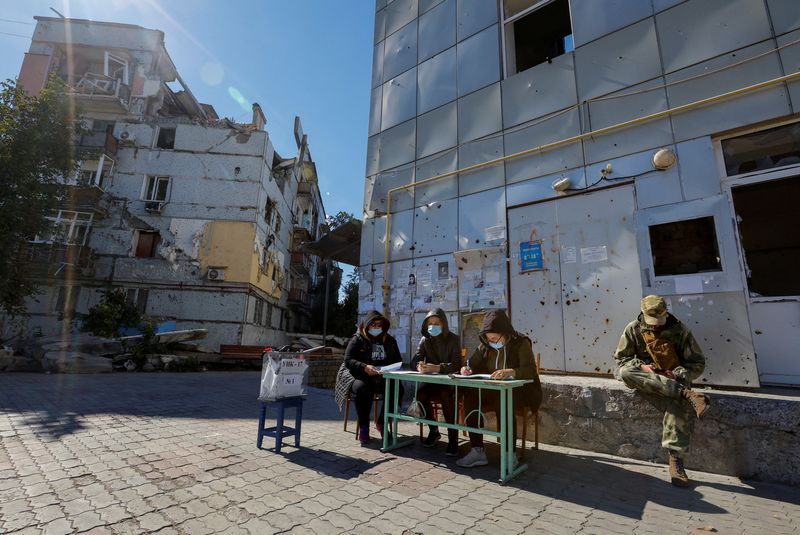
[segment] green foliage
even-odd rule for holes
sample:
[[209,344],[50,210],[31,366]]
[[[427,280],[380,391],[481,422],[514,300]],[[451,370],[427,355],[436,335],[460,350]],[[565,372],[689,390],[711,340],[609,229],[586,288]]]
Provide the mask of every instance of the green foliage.
[[0,278],[0,309],[12,317],[25,313],[25,299],[37,292],[35,286],[27,275],[25,266],[20,257],[23,244],[37,234],[42,234],[46,227],[45,215],[57,206],[64,193],[62,177],[71,176],[74,168],[72,136],[82,130],[60,79],[52,77],[38,96],[30,96],[12,80],[0,81],[0,185]]
[[[92,333],[98,336],[111,337],[117,337],[121,327],[138,327],[142,322],[142,316],[133,303],[128,302],[125,292],[121,290],[112,290],[104,292],[102,301],[90,309],[83,318],[81,329]],[[153,325],[147,325],[143,330],[143,334],[148,335],[145,331],[149,328],[151,338],[154,331]]]
[[328,216],[326,221],[331,231],[337,228],[354,219],[355,219],[354,215],[351,213],[343,211],[339,211],[336,215]]

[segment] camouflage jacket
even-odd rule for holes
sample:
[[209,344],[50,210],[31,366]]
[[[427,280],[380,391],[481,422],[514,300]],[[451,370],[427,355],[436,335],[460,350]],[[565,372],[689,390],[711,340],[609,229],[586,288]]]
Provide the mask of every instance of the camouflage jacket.
[[691,331],[670,313],[665,326],[659,331],[646,324],[640,314],[638,318],[627,325],[622,335],[617,348],[614,354],[614,358],[619,368],[626,367],[638,367],[642,364],[652,364],[652,358],[648,352],[642,331],[654,331],[659,338],[668,340],[672,343],[681,365],[672,370],[678,380],[687,384],[697,379],[702,373],[705,367],[705,358]]

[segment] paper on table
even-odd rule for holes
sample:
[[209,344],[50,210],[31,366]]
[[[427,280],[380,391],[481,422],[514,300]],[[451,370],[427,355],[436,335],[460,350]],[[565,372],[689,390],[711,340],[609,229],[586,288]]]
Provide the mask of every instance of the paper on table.
[[456,374],[452,374],[451,376],[452,378],[461,379],[491,379],[491,374],[474,374],[468,375]]
[[380,373],[389,372],[400,370],[402,366],[402,362],[399,362],[391,364],[384,366],[376,366],[376,368]]

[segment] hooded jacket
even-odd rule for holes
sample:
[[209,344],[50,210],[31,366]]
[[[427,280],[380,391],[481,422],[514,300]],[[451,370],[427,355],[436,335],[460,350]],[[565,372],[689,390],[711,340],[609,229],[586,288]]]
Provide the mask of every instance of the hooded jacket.
[[619,368],[628,367],[639,367],[643,364],[652,364],[653,361],[647,349],[646,343],[642,331],[653,332],[658,338],[667,340],[671,342],[681,364],[672,370],[678,380],[684,384],[688,384],[697,379],[703,372],[705,365],[705,357],[690,330],[672,314],[668,314],[665,325],[661,327],[649,325],[644,321],[643,314],[639,313],[638,318],[627,325],[622,335],[617,348],[614,354],[614,358]]
[[[390,326],[389,320],[373,309],[359,326],[357,333],[350,340],[345,350],[344,364],[354,378],[365,381],[372,377],[365,372],[366,365],[382,366],[402,361],[396,340],[387,332]],[[367,331],[369,324],[378,319],[382,321],[383,333],[373,338]]]
[[[523,334],[515,331],[507,315],[502,309],[488,311],[485,315],[479,338],[480,343],[468,360],[468,364],[473,373],[486,373],[490,374],[499,369],[512,368],[514,372],[514,379],[531,379],[535,382],[523,386],[524,397],[528,405],[533,408],[537,408],[541,402],[542,394],[541,385],[536,369],[531,340]],[[495,349],[490,346],[486,338],[486,333],[502,333],[507,339],[502,349]]]
[[[450,331],[445,312],[440,308],[436,308],[428,313],[422,324],[421,330],[422,338],[411,362],[412,369],[416,371],[418,363],[422,362],[441,365],[440,373],[444,374],[457,373],[461,367],[461,354],[459,337]],[[428,321],[432,316],[440,319],[442,323],[442,333],[435,337],[430,335],[427,330]]]

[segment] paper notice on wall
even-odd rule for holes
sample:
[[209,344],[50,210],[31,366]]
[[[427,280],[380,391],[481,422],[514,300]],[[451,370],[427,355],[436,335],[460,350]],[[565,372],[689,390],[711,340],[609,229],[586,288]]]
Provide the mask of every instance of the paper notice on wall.
[[561,245],[561,264],[573,264],[577,262],[577,251],[576,247],[572,246],[565,246]]
[[582,248],[580,249],[581,261],[584,264],[600,262],[608,259],[607,248],[604,244],[603,246],[598,246]]
[[485,227],[485,241],[487,242],[500,241],[505,239],[506,230],[504,225],[496,225],[498,226]]
[[432,270],[431,266],[421,266],[416,269],[416,277],[418,285],[430,285],[432,281]]
[[451,302],[455,302],[457,299],[458,292],[454,289],[447,289],[445,293],[445,300]]
[[497,269],[487,269],[484,278],[486,284],[494,284],[500,282],[500,271]]
[[699,294],[704,292],[702,276],[684,276],[684,277],[675,277],[675,293],[680,295],[685,294]]
[[403,314],[398,317],[398,325],[399,329],[406,330],[409,328],[410,324],[410,315],[406,314]]
[[401,355],[405,354],[407,350],[407,336],[405,332],[401,333],[397,332],[395,337],[397,342],[398,349]]
[[465,281],[473,281],[482,279],[482,270],[464,270],[462,276]]

